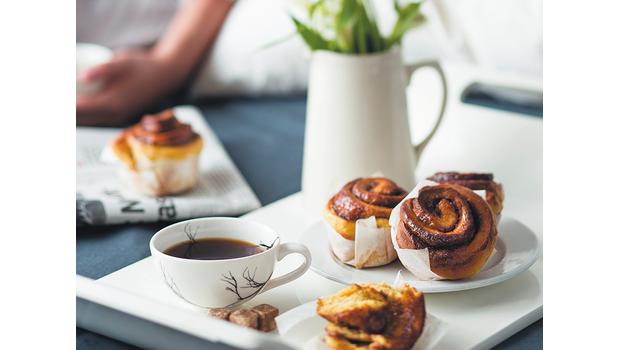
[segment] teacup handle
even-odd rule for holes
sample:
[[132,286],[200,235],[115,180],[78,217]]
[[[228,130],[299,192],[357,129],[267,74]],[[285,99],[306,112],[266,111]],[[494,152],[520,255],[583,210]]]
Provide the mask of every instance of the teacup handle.
[[294,270],[279,277],[270,279],[261,291],[262,293],[276,287],[290,282],[296,279],[305,273],[311,265],[311,255],[307,247],[302,244],[291,242],[283,243],[278,246],[277,261],[281,261],[286,256],[290,254],[297,253],[303,255],[304,259],[304,263]]
[[425,67],[433,68],[439,75],[442,86],[443,92],[439,115],[433,127],[427,136],[418,144],[413,146],[418,160],[425,148],[434,135],[442,121],[445,111],[447,102],[448,92],[446,78],[443,70],[438,61],[429,61],[413,64],[405,65],[406,82],[410,81],[414,72],[420,68]]

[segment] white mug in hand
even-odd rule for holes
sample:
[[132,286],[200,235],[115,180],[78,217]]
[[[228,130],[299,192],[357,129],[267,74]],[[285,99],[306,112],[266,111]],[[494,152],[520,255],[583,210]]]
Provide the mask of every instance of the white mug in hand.
[[113,56],[112,50],[99,45],[84,43],[76,43],[76,90],[77,94],[91,94],[98,91],[102,85],[101,81],[88,82],[80,81],[79,77],[86,71],[98,65],[109,62]]

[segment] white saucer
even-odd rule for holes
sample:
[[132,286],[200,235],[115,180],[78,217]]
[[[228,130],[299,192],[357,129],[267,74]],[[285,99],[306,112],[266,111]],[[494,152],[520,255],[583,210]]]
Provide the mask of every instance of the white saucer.
[[459,291],[483,287],[505,281],[527,270],[538,259],[538,240],[535,234],[525,225],[510,217],[503,217],[498,228],[499,234],[495,252],[480,273],[470,279],[451,281],[442,281],[432,280],[426,281],[418,280],[397,260],[391,264],[379,267],[360,269],[356,269],[341,262],[334,256],[329,246],[327,235],[323,222],[318,221],[310,226],[300,237],[300,242],[308,247],[312,255],[312,263],[310,269],[331,280],[348,285],[356,283],[383,282],[394,283],[400,270],[403,280],[424,293],[435,293]]

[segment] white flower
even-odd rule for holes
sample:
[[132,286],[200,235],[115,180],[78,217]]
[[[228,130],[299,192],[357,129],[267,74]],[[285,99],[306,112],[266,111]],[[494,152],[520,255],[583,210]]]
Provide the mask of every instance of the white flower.
[[336,20],[336,14],[340,11],[341,7],[342,0],[323,0],[318,6],[315,10],[312,16],[312,21],[318,31],[322,33],[325,38],[329,39],[333,39],[335,36],[335,32],[334,27]]
[[334,15],[339,12],[342,6],[342,0],[325,0],[324,2],[324,6],[325,10],[333,15]]

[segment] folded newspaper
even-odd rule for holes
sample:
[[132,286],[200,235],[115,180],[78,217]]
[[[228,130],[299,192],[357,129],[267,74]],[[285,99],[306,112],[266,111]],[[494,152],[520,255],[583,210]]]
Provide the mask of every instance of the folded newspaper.
[[118,173],[119,167],[123,165],[116,160],[109,147],[110,141],[120,133],[120,129],[95,128],[77,127],[77,158],[76,211],[77,225],[104,225],[140,222],[169,221],[208,216],[229,215],[239,215],[260,207],[260,203],[254,193],[229,157],[225,150],[198,110],[193,107],[184,106],[175,108],[175,114],[179,120],[191,124],[193,129],[203,137],[204,147],[199,159],[199,182],[191,192],[176,196],[154,198],[145,196],[135,191],[128,185],[120,181]]

